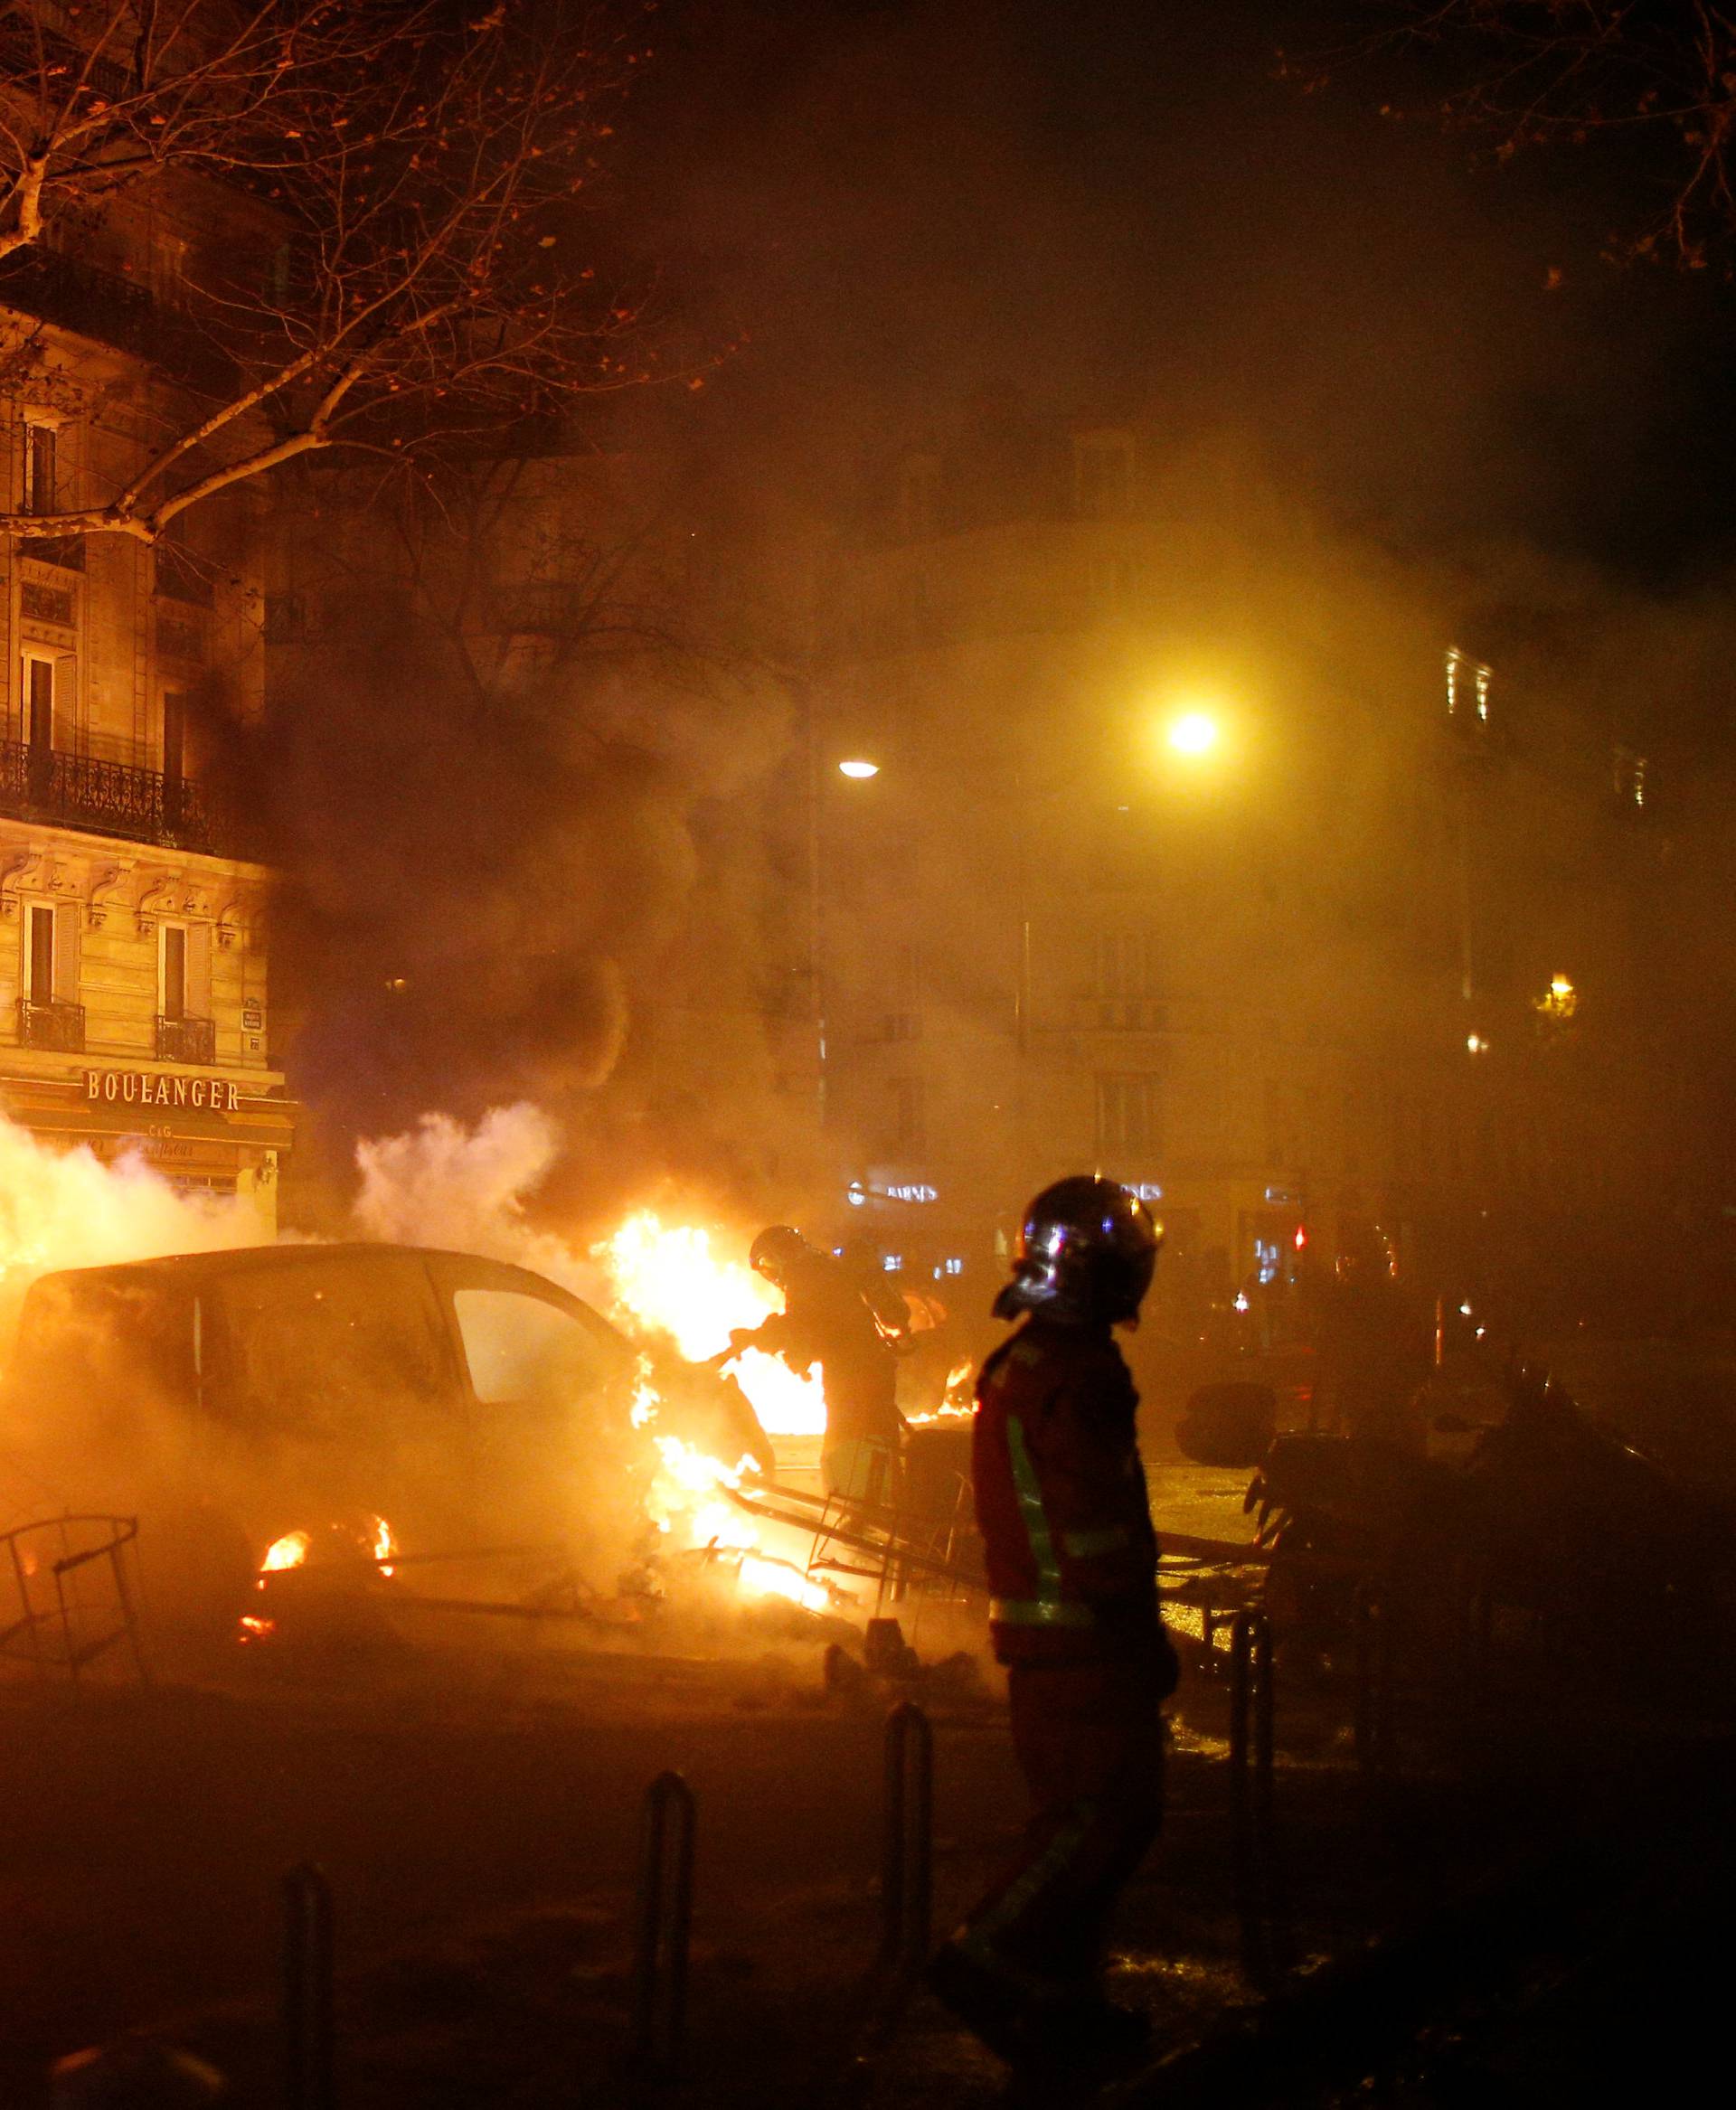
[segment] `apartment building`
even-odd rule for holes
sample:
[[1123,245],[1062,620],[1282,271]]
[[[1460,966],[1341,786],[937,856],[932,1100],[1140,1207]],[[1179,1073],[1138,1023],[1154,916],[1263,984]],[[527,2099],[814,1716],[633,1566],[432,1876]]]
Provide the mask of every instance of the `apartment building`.
[[[56,1147],[87,1146],[103,1160],[135,1153],[181,1187],[250,1199],[266,1237],[275,1229],[278,1168],[294,1136],[295,1112],[274,1060],[268,977],[267,870],[255,852],[244,815],[219,782],[228,737],[263,701],[259,496],[241,487],[184,515],[186,531],[153,547],[123,535],[9,536],[0,555],[5,695],[0,745],[0,1111]],[[44,513],[100,503],[125,485],[215,353],[189,330],[175,306],[179,275],[192,243],[258,235],[226,223],[224,200],[188,188],[175,202],[119,200],[82,239],[19,254],[0,268],[0,462],[13,509]]]

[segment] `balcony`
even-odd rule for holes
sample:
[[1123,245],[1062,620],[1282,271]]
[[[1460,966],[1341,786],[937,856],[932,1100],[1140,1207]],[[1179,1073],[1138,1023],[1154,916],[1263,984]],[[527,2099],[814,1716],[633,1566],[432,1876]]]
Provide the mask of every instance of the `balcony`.
[[85,1010],[81,1004],[65,1002],[41,1002],[22,996],[17,1003],[18,1038],[20,1045],[55,1052],[80,1053],[85,1049]]
[[38,247],[17,252],[0,266],[0,304],[150,363],[179,380],[220,391],[234,384],[235,366],[218,345],[186,317],[165,309],[142,284],[62,252]]
[[101,758],[67,754],[35,743],[0,741],[0,814],[76,830],[215,855],[240,857],[252,855],[237,818],[209,787],[180,777]]
[[159,1015],[156,1021],[156,1053],[158,1060],[193,1065],[210,1065],[215,1062],[215,1029],[213,1021],[188,1016],[171,1018]]

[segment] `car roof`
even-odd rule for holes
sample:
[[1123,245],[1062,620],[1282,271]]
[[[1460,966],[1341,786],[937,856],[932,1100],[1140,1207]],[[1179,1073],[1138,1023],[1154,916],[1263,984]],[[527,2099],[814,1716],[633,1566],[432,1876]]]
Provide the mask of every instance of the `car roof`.
[[210,1252],[170,1255],[91,1267],[52,1271],[39,1277],[31,1291],[49,1286],[72,1292],[106,1284],[119,1287],[178,1285],[193,1288],[231,1276],[290,1271],[316,1263],[343,1262],[366,1268],[394,1258],[430,1263],[437,1277],[469,1276],[470,1286],[515,1288],[571,1308],[627,1351],[630,1344],[609,1320],[576,1295],[533,1270],[487,1257],[439,1248],[359,1241],[321,1243],[312,1242],[226,1248]]

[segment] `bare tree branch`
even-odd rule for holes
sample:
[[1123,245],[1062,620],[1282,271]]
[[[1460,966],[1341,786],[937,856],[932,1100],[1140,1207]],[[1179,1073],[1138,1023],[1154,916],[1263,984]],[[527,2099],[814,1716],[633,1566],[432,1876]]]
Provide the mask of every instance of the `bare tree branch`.
[[1664,6],[1643,0],[1391,0],[1378,8],[1390,25],[1374,41],[1420,42],[1445,55],[1464,79],[1446,98],[1445,115],[1486,132],[1503,158],[1531,146],[1619,137],[1656,140],[1661,147],[1656,179],[1661,204],[1643,208],[1637,229],[1618,245],[1637,255],[1670,253],[1690,269],[1729,259],[1736,237],[1736,12],[1717,0],[1675,0]]
[[[302,455],[348,446],[396,455],[412,472],[539,420],[557,425],[573,397],[655,380],[677,366],[650,340],[645,296],[603,265],[589,195],[599,178],[618,101],[647,61],[646,0],[496,0],[482,13],[441,0],[158,0],[60,10],[38,1],[0,6],[0,306],[55,321],[31,278],[78,246],[62,236],[94,208],[123,211],[129,188],[209,184],[255,231],[188,260],[181,306],[205,371],[163,395],[164,435],[120,490],[64,511],[0,513],[0,525],[24,537],[117,532],[151,542],[191,505]],[[54,347],[38,334],[35,379],[45,380]],[[0,371],[0,387],[27,399],[27,381]]]

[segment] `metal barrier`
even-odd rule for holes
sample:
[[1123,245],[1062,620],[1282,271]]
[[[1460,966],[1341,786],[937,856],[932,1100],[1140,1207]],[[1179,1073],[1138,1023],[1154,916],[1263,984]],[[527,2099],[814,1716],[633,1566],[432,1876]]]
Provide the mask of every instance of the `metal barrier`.
[[691,1926],[695,1819],[694,1799],[682,1774],[667,1770],[651,1782],[645,1797],[636,1909],[631,2058],[638,2073],[661,2077],[672,2074],[678,2061],[686,2002]]
[[150,1683],[127,1566],[136,1557],[137,1519],[103,1514],[70,1514],[22,1526],[0,1535],[15,1597],[15,1615],[0,1625],[0,1655],[29,1660],[41,1676],[61,1672],[76,1682],[87,1667],[124,1642],[140,1683]]
[[907,1700],[890,1710],[885,1724],[882,1888],[882,1936],[878,1964],[881,1970],[901,1977],[919,1971],[926,1958],[931,1936],[933,1758],[933,1729],[923,1710]]
[[294,1867],[284,1879],[283,2031],[285,2110],[334,2110],[335,2096],[334,2054],[334,1956],[332,1895],[328,1880],[318,1867],[310,1863]]

